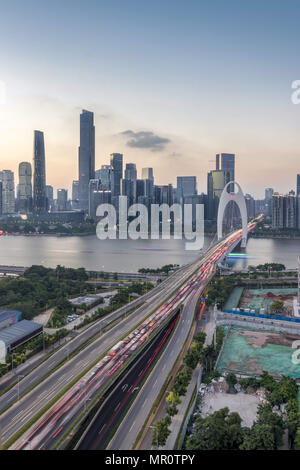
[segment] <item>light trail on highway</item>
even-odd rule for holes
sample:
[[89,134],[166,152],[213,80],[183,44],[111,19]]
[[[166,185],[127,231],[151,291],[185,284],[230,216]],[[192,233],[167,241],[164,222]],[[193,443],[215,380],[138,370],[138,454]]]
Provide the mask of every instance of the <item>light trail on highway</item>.
[[[85,410],[88,401],[93,400],[108,383],[111,379],[116,378],[121,368],[125,367],[140,348],[159,331],[162,326],[181,305],[197,292],[199,295],[213,274],[216,263],[222,259],[234,244],[238,242],[241,237],[241,230],[238,230],[217,244],[212,254],[167,302],[145,320],[131,333],[124,339],[111,348],[107,355],[102,359],[75,385],[51,408],[37,424],[33,426],[27,436],[21,438],[13,448],[25,450],[40,450],[53,448],[58,441],[70,428],[72,424]],[[253,222],[248,225],[248,231],[253,229],[257,223]]]

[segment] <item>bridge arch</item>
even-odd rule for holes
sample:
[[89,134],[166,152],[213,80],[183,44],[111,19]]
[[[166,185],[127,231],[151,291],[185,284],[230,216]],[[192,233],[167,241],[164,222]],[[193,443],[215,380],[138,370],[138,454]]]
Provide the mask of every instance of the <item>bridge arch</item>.
[[[246,248],[247,238],[247,211],[245,199],[243,192],[239,184],[235,181],[231,181],[226,184],[221,195],[219,203],[217,221],[217,225],[218,241],[223,237],[222,230],[223,221],[225,210],[230,201],[235,201],[239,208],[242,220],[242,241],[241,246]],[[228,192],[227,189],[230,185],[234,185],[238,187],[238,192]]]

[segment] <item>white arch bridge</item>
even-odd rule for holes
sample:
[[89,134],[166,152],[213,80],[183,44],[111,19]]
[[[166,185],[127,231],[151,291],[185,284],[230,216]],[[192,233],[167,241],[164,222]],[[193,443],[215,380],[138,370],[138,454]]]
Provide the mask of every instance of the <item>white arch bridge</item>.
[[[226,184],[221,195],[219,203],[217,221],[217,229],[218,241],[223,237],[222,227],[225,210],[228,204],[232,201],[236,203],[239,208],[241,216],[242,222],[242,234],[241,247],[246,247],[247,239],[247,211],[245,199],[243,192],[239,184],[235,181],[231,181]],[[238,190],[237,192],[228,192],[227,188],[231,185],[237,186]]]

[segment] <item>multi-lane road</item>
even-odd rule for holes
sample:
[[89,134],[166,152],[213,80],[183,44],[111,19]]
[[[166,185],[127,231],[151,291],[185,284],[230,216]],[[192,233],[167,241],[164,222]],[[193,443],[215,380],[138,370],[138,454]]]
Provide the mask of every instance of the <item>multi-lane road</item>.
[[[65,389],[66,385],[74,380],[81,374],[112,346],[125,335],[163,303],[167,297],[181,285],[195,270],[202,260],[197,261],[179,269],[164,281],[145,295],[101,320],[94,323],[55,353],[20,381],[18,385],[12,388],[5,394],[0,397],[0,411],[11,405],[9,409],[3,412],[1,416],[2,434],[2,440],[4,444],[9,440],[52,400]],[[65,359],[97,334],[100,336],[85,347],[63,365],[48,376],[47,375]],[[112,322],[120,318],[117,325],[113,327],[107,332],[103,334],[103,329],[107,326],[108,322]],[[129,317],[121,319],[127,311]],[[18,395],[22,396],[20,400],[16,401]],[[133,307],[137,308],[132,312]]]
[[[193,317],[195,306],[201,292],[213,273],[215,265],[240,239],[242,231],[237,231],[208,250],[204,256],[193,263],[178,270],[169,278],[143,297],[143,304],[126,318],[120,320],[118,324],[86,346],[67,362],[39,384],[1,415],[3,442],[7,442],[27,423],[33,419],[52,400],[91,365],[96,362],[94,368],[84,376],[84,382],[76,385],[64,395],[62,399],[47,412],[14,447],[39,448],[51,448],[57,441],[58,436],[64,433],[74,418],[81,414],[86,404],[87,397],[92,398],[107,383],[103,378],[108,374],[113,378],[118,372],[119,367],[129,360],[135,343],[128,333],[136,328],[143,320],[148,319],[137,331],[140,336],[135,338],[138,349],[149,338],[160,324],[159,319],[165,322],[178,306],[184,302],[183,313],[166,350],[170,347],[169,356],[176,358],[188,333]],[[107,322],[123,316],[125,312],[123,308],[102,320],[98,321],[78,336],[66,347],[57,352],[20,382],[20,393],[24,393],[43,378],[46,372],[50,370],[70,353],[71,343],[74,350],[104,328]],[[122,436],[123,424],[137,407],[133,406],[117,432],[113,442],[114,448],[129,448],[132,443],[127,442],[128,434],[134,436],[133,428],[140,429],[144,416],[138,416],[138,409],[133,414],[133,421],[130,427],[132,431]],[[153,386],[158,392],[162,385],[162,378],[169,373],[171,361],[166,356],[165,363],[160,364],[165,352],[161,358],[159,368],[165,371]],[[152,390],[147,379],[142,393],[138,395],[151,403],[156,392]],[[96,361],[125,335],[129,335],[100,362]],[[13,396],[3,395],[0,400],[0,409],[8,405],[6,399],[13,401]],[[51,430],[45,422],[56,412],[60,410],[51,421]],[[74,397],[76,406],[69,406]],[[169,300],[163,305],[163,301],[170,296]],[[142,408],[146,410],[147,406],[142,403]],[[45,446],[45,434],[48,438]],[[59,415],[59,423],[55,419]],[[91,397],[87,394],[92,390]],[[41,430],[40,423],[44,423]]]

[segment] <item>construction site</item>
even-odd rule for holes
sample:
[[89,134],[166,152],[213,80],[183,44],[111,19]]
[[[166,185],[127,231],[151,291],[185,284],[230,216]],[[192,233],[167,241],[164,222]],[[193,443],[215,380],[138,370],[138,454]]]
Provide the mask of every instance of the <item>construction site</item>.
[[295,364],[292,359],[293,354],[296,350],[293,346],[294,341],[299,341],[299,336],[288,333],[281,333],[265,331],[261,331],[249,328],[243,328],[236,326],[226,327],[227,331],[225,343],[217,364],[217,369],[221,372],[233,372],[236,374],[244,376],[259,376],[263,371],[267,371],[277,378],[283,375],[288,375],[300,381],[300,364]]
[[246,310],[253,311],[256,313],[264,313],[268,314],[271,310],[271,306],[275,301],[279,301],[283,303],[283,308],[280,314],[287,316],[293,316],[293,304],[294,300],[297,295],[297,288],[267,288],[269,287],[258,289],[244,289],[240,287],[236,287],[231,294],[225,306],[225,310],[231,310],[237,307]]

